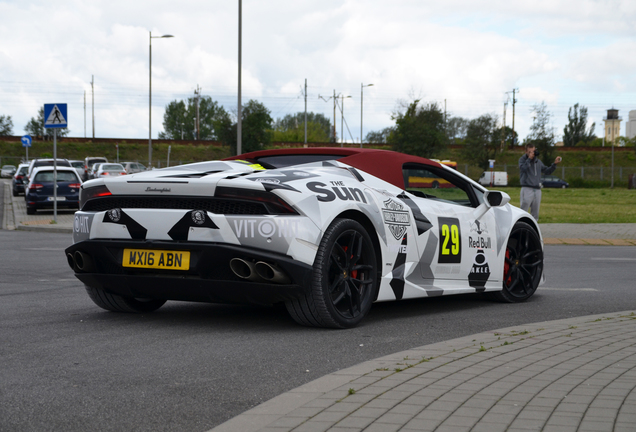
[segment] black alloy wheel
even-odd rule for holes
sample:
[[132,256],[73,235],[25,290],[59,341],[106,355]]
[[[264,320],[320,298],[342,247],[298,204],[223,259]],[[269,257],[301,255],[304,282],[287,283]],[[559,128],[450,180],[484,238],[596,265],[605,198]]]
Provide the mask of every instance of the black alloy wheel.
[[511,303],[525,301],[533,295],[537,288],[542,277],[544,256],[541,242],[538,234],[530,225],[524,222],[517,222],[512,229],[506,248],[502,291],[491,293],[498,300]]
[[300,299],[287,302],[286,306],[291,316],[301,325],[337,328],[350,328],[356,326],[368,313],[377,294],[378,284],[378,270],[375,250],[370,236],[360,223],[349,219],[336,219],[327,230],[322,240],[315,259],[311,293]]

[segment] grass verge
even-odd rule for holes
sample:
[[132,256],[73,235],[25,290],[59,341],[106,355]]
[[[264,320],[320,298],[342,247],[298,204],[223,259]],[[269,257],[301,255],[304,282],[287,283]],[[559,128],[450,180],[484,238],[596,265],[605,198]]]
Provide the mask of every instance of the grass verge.
[[[568,188],[566,189],[543,189],[540,211],[540,223],[636,223],[636,189],[586,189]],[[520,188],[509,187],[500,189],[511,196],[511,204],[518,207],[520,203]]]

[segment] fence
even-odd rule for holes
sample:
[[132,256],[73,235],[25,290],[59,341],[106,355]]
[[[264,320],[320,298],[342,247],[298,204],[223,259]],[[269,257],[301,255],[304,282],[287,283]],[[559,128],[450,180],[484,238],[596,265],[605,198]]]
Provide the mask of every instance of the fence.
[[[571,181],[577,178],[588,180],[611,181],[612,171],[611,167],[596,166],[584,167],[569,167],[556,165],[558,166],[552,175],[559,177],[566,181]],[[636,172],[636,168],[630,167],[614,166],[614,181],[627,181],[629,175]],[[463,163],[462,167],[458,166],[458,170],[473,179],[478,179],[483,172],[480,168]],[[493,171],[503,171],[507,172],[510,178],[514,177],[519,178],[519,170],[518,165],[504,165],[494,165]]]

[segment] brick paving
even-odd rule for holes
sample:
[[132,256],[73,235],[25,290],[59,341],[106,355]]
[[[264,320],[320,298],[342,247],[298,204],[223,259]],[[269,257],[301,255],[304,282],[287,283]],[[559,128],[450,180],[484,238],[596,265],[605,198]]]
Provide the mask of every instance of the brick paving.
[[213,432],[244,431],[280,432],[365,431],[488,431],[636,431],[636,338],[636,311],[622,312],[532,324],[497,330],[412,349],[363,363],[321,378],[275,398],[215,428]]

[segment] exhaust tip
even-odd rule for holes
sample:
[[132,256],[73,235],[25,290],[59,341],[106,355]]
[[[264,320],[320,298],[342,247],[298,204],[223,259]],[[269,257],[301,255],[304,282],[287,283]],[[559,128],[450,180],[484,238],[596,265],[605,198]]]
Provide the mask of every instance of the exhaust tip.
[[233,273],[237,276],[241,278],[251,280],[256,278],[256,274],[254,271],[254,264],[239,258],[233,258],[230,262],[230,267]]
[[79,270],[83,270],[84,268],[84,256],[81,252],[77,251],[74,254],[74,260],[76,265]]
[[255,264],[255,269],[258,275],[263,279],[269,282],[281,284],[286,284],[290,283],[290,279],[278,266],[274,265],[261,261],[260,261]]
[[74,258],[72,254],[71,253],[67,253],[66,255],[67,257],[67,261],[69,265],[74,271],[76,270],[76,266]]
[[89,255],[79,251],[76,251],[73,255],[74,260],[77,271],[92,272],[94,268],[93,261]]

